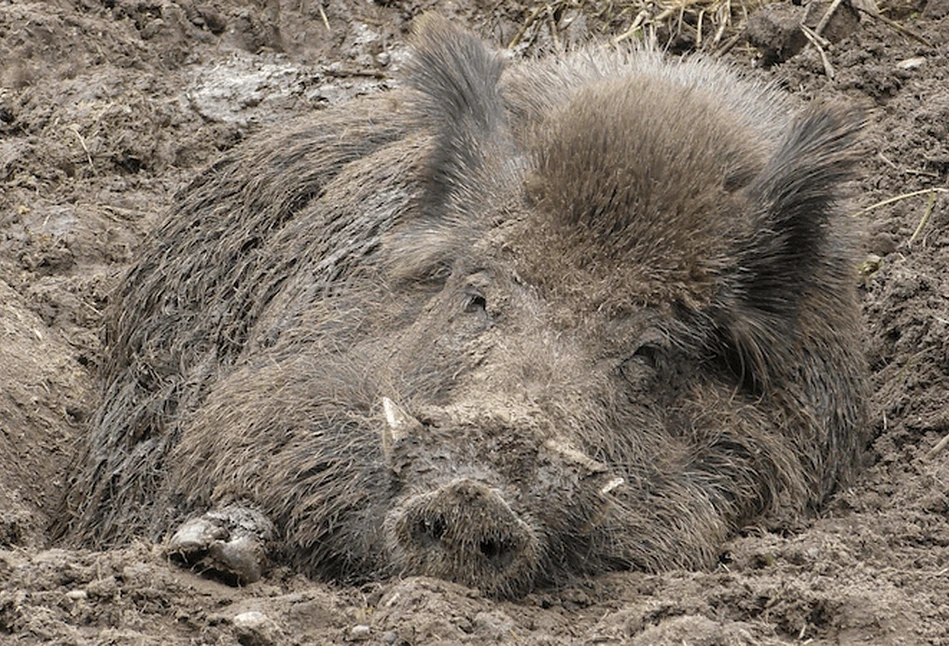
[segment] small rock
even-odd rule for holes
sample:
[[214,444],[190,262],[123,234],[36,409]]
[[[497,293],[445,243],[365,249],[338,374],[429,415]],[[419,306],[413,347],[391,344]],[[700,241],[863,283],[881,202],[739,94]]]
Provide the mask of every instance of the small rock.
[[371,628],[367,625],[356,625],[351,629],[350,634],[351,638],[355,641],[362,641],[370,639]]
[[746,39],[760,52],[765,66],[782,62],[800,52],[808,42],[800,28],[805,8],[782,2],[777,2],[764,6],[749,17],[745,34]]
[[278,627],[269,617],[258,611],[248,611],[235,616],[232,621],[238,641],[242,646],[270,646],[283,642],[282,633]]
[[475,634],[486,641],[492,641],[499,642],[504,640],[505,636],[510,635],[514,628],[514,622],[505,612],[497,611],[481,612],[476,615],[473,620],[473,626]]
[[108,576],[89,582],[86,587],[85,590],[90,597],[101,599],[117,599],[120,593],[119,585],[114,576]]
[[207,4],[199,4],[196,8],[199,15],[203,20],[209,31],[214,34],[218,35],[224,32],[227,26],[227,20],[211,6]]
[[[849,37],[860,29],[860,15],[858,11],[850,0],[843,0],[827,20],[823,30],[821,36],[831,43],[835,43]],[[827,0],[815,0],[807,4],[805,23],[814,30],[824,18],[832,3]]]
[[82,589],[75,589],[77,590],[72,590],[66,593],[66,597],[72,600],[83,600],[87,599],[88,595],[86,591]]
[[249,611],[236,615],[233,619],[234,625],[240,627],[257,627],[267,622],[268,620],[267,616],[258,611]]
[[901,69],[908,70],[916,69],[922,67],[926,62],[926,58],[922,57],[913,57],[901,61],[896,64],[897,67]]
[[151,569],[146,563],[136,563],[125,566],[122,570],[121,576],[123,581],[130,582],[139,582],[145,580],[151,573]]
[[[800,28],[802,23],[815,30],[824,17],[831,4],[828,0],[814,0],[803,7],[786,2],[777,2],[765,5],[749,17],[745,34],[746,39],[760,52],[765,65],[777,64],[787,60],[801,51],[809,41]],[[860,25],[859,12],[853,6],[850,0],[843,0],[828,18],[821,34],[822,38],[831,43],[837,42],[851,35],[858,30]]]
[[949,0],[930,0],[926,2],[922,11],[923,16],[930,19],[939,20],[949,16]]

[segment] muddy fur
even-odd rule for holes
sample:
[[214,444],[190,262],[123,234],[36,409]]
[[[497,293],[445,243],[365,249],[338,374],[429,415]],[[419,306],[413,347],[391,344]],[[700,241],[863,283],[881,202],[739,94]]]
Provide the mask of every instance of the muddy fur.
[[[64,540],[102,547],[144,534],[159,540],[190,517],[232,503],[261,511],[277,528],[271,556],[314,576],[348,582],[403,573],[441,576],[508,597],[573,576],[620,568],[704,567],[714,562],[721,542],[743,525],[775,513],[801,514],[816,510],[857,465],[864,436],[865,373],[854,293],[856,238],[839,202],[853,162],[860,115],[839,107],[815,105],[795,117],[781,96],[707,60],[667,61],[652,52],[592,50],[509,66],[474,37],[431,17],[421,27],[404,89],[319,113],[253,140],[206,171],[182,195],[115,296],[107,324],[103,401],[77,464],[56,530]],[[394,401],[413,423],[389,443],[383,397]]]

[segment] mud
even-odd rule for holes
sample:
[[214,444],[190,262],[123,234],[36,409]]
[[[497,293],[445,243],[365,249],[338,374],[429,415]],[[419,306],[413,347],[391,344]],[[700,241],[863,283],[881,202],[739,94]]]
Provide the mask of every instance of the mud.
[[[48,546],[49,511],[63,483],[63,469],[96,401],[100,315],[120,275],[176,190],[220,153],[266,125],[358,95],[395,86],[412,18],[435,3],[358,3],[297,1],[17,0],[0,5],[0,642],[83,644],[511,643],[754,644],[824,643],[949,644],[949,449],[937,449],[949,432],[949,14],[945,0],[889,0],[880,6],[889,23],[862,13],[859,26],[820,55],[811,45],[781,64],[750,70],[782,85],[803,101],[837,99],[869,107],[868,150],[855,192],[854,217],[865,219],[868,231],[861,289],[873,377],[869,463],[851,488],[838,493],[822,517],[778,533],[752,529],[727,544],[714,570],[653,575],[618,573],[532,594],[518,602],[493,602],[474,591],[435,579],[392,580],[357,588],[318,584],[283,569],[246,588],[231,588],[169,565],[156,547],[143,543],[105,552],[67,551]],[[626,32],[637,11],[615,3],[600,11],[557,2],[546,19],[531,6],[460,1],[439,10],[522,55]],[[740,42],[726,55],[739,67],[752,68],[756,51]],[[696,40],[666,38],[679,50]]]

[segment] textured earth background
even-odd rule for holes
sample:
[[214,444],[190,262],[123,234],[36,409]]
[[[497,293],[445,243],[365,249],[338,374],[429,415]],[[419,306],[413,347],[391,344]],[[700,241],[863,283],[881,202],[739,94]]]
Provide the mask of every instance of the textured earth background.
[[[789,4],[761,7],[723,2],[552,2],[301,0],[0,0],[0,644],[298,644],[356,642],[392,644],[949,644],[949,449],[941,449],[949,431],[949,0],[884,0],[880,6],[840,4],[814,47],[797,28],[802,9]],[[234,589],[167,564],[158,547],[144,543],[106,552],[68,551],[49,545],[45,531],[65,466],[96,402],[100,316],[125,268],[176,192],[206,164],[253,132],[364,93],[396,86],[413,17],[434,7],[521,56],[595,40],[639,38],[644,27],[675,53],[701,48],[776,82],[804,101],[833,99],[863,104],[869,109],[868,145],[852,209],[868,228],[861,286],[873,383],[872,418],[874,436],[863,476],[836,497],[823,515],[783,536],[752,528],[726,545],[714,572],[618,573],[535,593],[518,602],[497,602],[450,583],[418,577],[355,588],[327,585],[278,569],[262,582]],[[816,27],[825,5],[808,22]]]

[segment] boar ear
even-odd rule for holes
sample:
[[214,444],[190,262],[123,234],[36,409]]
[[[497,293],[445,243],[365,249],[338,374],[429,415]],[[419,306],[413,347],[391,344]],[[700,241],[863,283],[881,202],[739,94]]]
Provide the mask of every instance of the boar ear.
[[852,109],[815,107],[804,114],[793,124],[791,130],[770,161],[746,189],[758,216],[751,239],[740,253],[742,261],[738,283],[747,306],[776,315],[793,315],[798,304],[802,281],[808,282],[820,273],[820,265],[831,259],[827,255],[842,252],[827,246],[834,237],[828,227],[835,227],[843,185],[850,179],[857,156],[856,137],[863,123],[862,114]]
[[423,213],[437,214],[446,212],[441,207],[459,191],[471,186],[472,178],[489,177],[494,169],[484,167],[499,156],[494,154],[506,131],[503,102],[498,86],[504,64],[498,54],[488,50],[479,38],[450,24],[447,20],[439,16],[428,14],[420,19],[417,27],[414,56],[407,66],[407,83],[418,92],[415,102],[420,119],[434,130],[436,138],[432,152],[424,167],[425,192],[422,205]]
[[841,210],[843,186],[851,178],[859,152],[857,138],[864,121],[863,112],[848,107],[812,107],[797,119],[771,159],[745,190],[755,218],[752,231],[737,251],[737,263],[730,273],[725,299],[715,317],[726,330],[730,346],[746,380],[750,378],[759,383],[766,381],[769,368],[760,349],[780,347],[793,335],[800,307],[805,299],[818,292],[833,298],[833,293],[848,285],[854,271],[855,253],[850,217]]

